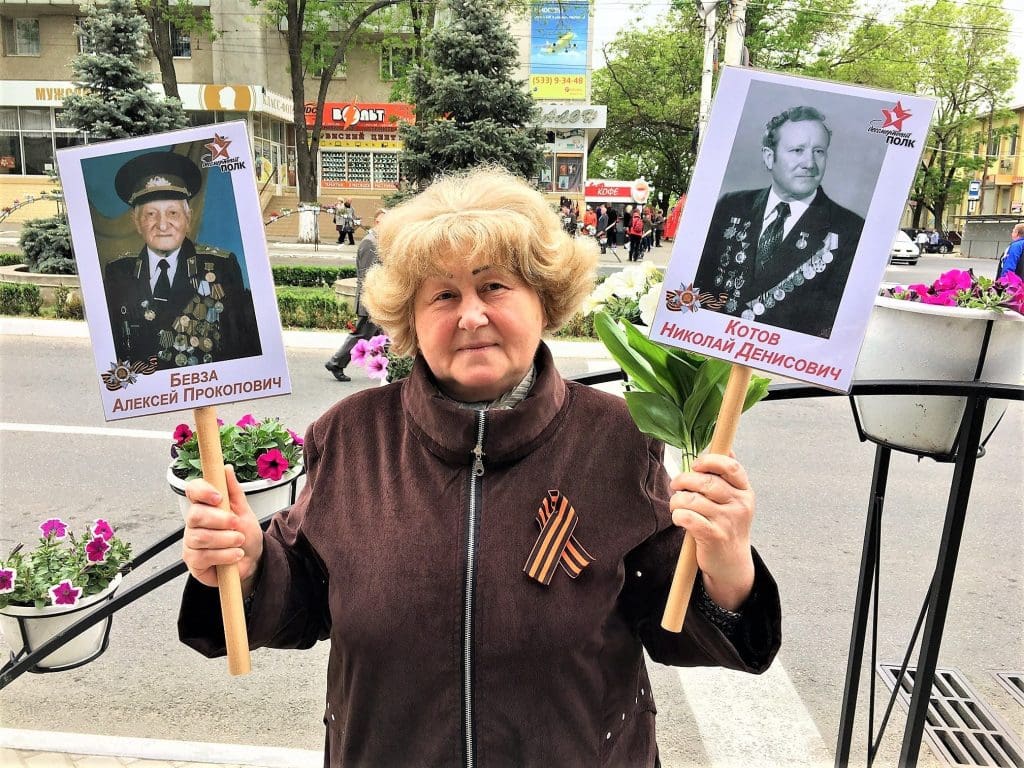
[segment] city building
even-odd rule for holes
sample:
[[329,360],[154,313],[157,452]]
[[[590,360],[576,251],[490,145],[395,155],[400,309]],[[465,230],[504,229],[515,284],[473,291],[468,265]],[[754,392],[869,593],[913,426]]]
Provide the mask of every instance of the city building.
[[[246,0],[191,0],[197,13],[210,12],[217,35],[211,40],[169,26],[180,98],[193,126],[243,119],[247,125],[261,201],[265,207],[297,202],[295,159],[296,136],[286,42],[287,21],[268,17]],[[70,61],[81,49],[75,26],[83,10],[74,0],[5,0],[0,6],[0,209],[19,197],[54,188],[55,150],[89,141],[89,137],[68,125],[62,111],[62,97],[75,89]],[[386,193],[397,188],[400,179],[398,121],[414,119],[414,106],[390,99],[393,85],[413,60],[411,31],[389,29],[386,13],[377,26],[366,24],[328,86],[317,170],[320,199],[327,204],[342,196],[365,201],[357,207],[367,214]],[[509,19],[520,50],[518,76],[527,82],[540,107],[541,125],[546,135],[545,164],[535,181],[555,202],[565,196],[582,203],[589,147],[606,123],[606,107],[589,104],[592,57],[590,8],[586,0],[553,0],[534,6],[529,15]],[[307,125],[313,125],[319,78],[307,72],[303,113]],[[149,59],[153,90],[162,93],[156,60]],[[41,214],[27,208],[12,215],[32,218]]]

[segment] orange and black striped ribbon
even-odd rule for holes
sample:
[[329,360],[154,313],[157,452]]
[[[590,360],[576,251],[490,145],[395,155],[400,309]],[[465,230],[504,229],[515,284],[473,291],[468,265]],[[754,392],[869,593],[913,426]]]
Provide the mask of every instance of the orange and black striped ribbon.
[[530,577],[545,585],[549,585],[558,564],[573,579],[577,578],[585,567],[595,561],[573,535],[579,517],[566,497],[556,490],[550,490],[538,509],[536,520],[541,530],[523,570]]

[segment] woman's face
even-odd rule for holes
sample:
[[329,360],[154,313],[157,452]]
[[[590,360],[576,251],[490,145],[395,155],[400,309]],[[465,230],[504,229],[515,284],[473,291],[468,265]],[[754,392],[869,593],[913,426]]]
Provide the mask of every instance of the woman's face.
[[414,298],[414,320],[419,349],[442,388],[451,396],[463,402],[489,401],[495,399],[518,384],[530,368],[546,322],[540,298],[534,289],[519,278],[497,267],[484,264],[474,266],[450,265],[448,273],[440,277],[432,276],[424,280]]

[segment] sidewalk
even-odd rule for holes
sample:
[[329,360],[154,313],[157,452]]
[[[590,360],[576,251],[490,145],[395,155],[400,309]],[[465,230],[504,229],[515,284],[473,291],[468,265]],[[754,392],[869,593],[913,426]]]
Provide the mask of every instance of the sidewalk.
[[175,768],[321,768],[324,756],[321,751],[195,742],[132,738],[38,731],[0,729],[0,768]]

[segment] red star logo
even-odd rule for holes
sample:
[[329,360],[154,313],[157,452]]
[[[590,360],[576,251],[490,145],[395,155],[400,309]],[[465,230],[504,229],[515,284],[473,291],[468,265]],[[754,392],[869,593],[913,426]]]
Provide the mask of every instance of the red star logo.
[[205,145],[211,152],[210,162],[214,161],[221,157],[227,159],[231,158],[227,149],[232,141],[215,133],[214,139]]
[[902,122],[912,116],[910,112],[905,110],[899,101],[892,109],[881,109],[886,120],[881,128],[892,128],[897,131],[902,131]]

